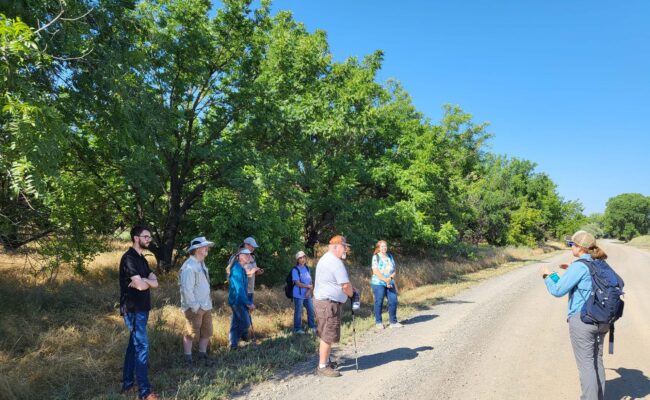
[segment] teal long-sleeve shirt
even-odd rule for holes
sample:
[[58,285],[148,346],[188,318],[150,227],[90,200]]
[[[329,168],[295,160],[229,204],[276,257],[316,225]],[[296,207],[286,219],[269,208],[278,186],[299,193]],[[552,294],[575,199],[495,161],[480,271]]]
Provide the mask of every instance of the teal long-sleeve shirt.
[[247,291],[248,279],[244,270],[238,261],[232,265],[229,281],[229,288],[228,301],[230,305],[250,305],[251,303],[248,298]]
[[[545,282],[548,292],[556,297],[562,297],[569,292],[568,313],[569,317],[581,311],[582,307],[591,294],[592,288],[592,283],[589,269],[583,262],[575,261],[569,265],[569,266],[561,277],[555,281],[552,278],[552,274],[545,278]],[[591,261],[592,259],[591,255],[585,254],[579,258]]]

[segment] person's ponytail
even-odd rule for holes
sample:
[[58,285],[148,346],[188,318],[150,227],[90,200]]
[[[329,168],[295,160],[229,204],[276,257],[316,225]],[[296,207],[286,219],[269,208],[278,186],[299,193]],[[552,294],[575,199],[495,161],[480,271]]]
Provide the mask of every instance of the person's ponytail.
[[597,246],[594,246],[588,249],[588,253],[590,254],[593,259],[600,259],[604,260],[608,257],[606,253],[602,249]]

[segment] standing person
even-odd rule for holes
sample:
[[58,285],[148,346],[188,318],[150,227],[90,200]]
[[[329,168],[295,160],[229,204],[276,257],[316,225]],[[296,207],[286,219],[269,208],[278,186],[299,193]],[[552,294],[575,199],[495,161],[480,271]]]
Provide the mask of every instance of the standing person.
[[388,309],[390,328],[399,328],[404,326],[397,321],[396,312],[398,302],[395,281],[394,281],[396,273],[395,262],[391,254],[387,252],[388,249],[386,241],[380,239],[376,244],[371,263],[372,267],[371,287],[374,295],[374,310],[376,327],[380,329],[384,329],[382,318],[382,311],[384,298],[387,297],[388,301]]
[[212,304],[210,293],[210,284],[209,273],[205,263],[210,247],[214,246],[213,242],[208,241],[205,237],[197,237],[191,241],[188,251],[190,256],[181,267],[179,277],[179,282],[181,298],[181,307],[186,318],[186,332],[183,338],[184,355],[186,366],[190,367],[193,365],[192,354],[193,343],[198,340],[199,359],[206,366],[212,366],[212,362],[207,358],[207,348],[213,333],[213,327],[211,314]]
[[[609,328],[609,324],[586,324],[581,319],[581,310],[586,301],[590,297],[592,289],[592,281],[589,267],[582,262],[575,261],[569,265],[562,277],[551,271],[545,266],[540,269],[548,291],[554,296],[559,297],[569,294],[568,313],[568,319],[570,338],[579,374],[582,394],[580,398],[584,400],[603,400],[605,390],[605,373],[602,356],[603,352],[603,339]],[[571,238],[570,244],[573,256],[589,261],[596,259],[607,259],[606,253],[597,246],[594,236],[586,231],[578,231]]]
[[248,332],[251,322],[250,311],[255,309],[253,302],[248,296],[246,291],[248,282],[248,278],[244,269],[243,265],[250,262],[251,252],[248,248],[240,249],[237,259],[232,265],[229,276],[229,290],[228,301],[232,311],[232,317],[229,337],[231,350],[236,350],[240,339],[247,339]]
[[264,273],[263,269],[258,267],[255,259],[254,252],[259,246],[253,237],[247,237],[239,247],[239,251],[230,258],[226,272],[229,277],[232,266],[237,259],[242,249],[247,249],[250,253],[250,258],[249,262],[242,266],[244,269],[248,278],[247,288],[246,293],[252,303],[254,298],[255,277]]
[[306,332],[302,330],[302,311],[303,305],[307,312],[308,326],[312,331],[316,328],[314,320],[314,313],[312,299],[312,295],[313,287],[311,275],[306,264],[306,255],[302,250],[295,254],[296,264],[292,269],[292,278],[294,285],[293,290],[294,312],[294,332],[298,334],[303,334]]
[[137,381],[138,398],[148,400],[158,400],[158,395],[152,392],[148,377],[148,362],[149,348],[147,332],[147,324],[149,313],[151,309],[150,288],[158,288],[157,276],[150,270],[148,263],[143,255],[143,251],[147,249],[152,239],[150,231],[142,225],[136,225],[131,231],[132,246],[125,252],[121,259],[119,269],[120,297],[120,313],[129,332],[129,341],[125,356],[123,371],[122,392],[127,393],[136,392],[136,383],[134,379],[134,374]]
[[344,263],[349,245],[344,237],[339,234],[330,239],[327,253],[322,256],[316,266],[314,296],[314,307],[317,324],[317,333],[320,339],[319,350],[319,364],[317,368],[317,374],[329,377],[337,377],[341,376],[330,359],[330,355],[333,343],[338,343],[340,339],[340,330],[342,305],[353,295],[354,289],[351,284]]

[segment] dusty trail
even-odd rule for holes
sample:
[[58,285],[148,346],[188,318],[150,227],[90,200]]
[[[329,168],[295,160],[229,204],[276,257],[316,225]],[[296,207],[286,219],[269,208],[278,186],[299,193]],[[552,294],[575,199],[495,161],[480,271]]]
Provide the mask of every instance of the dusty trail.
[[[577,371],[570,345],[566,320],[566,298],[554,298],[548,294],[537,270],[542,264],[553,266],[573,259],[568,251],[562,254],[484,282],[406,321],[406,327],[402,329],[368,332],[358,339],[360,373],[355,372],[352,346],[341,347],[336,355],[342,363],[340,378],[321,378],[313,374],[314,362],[299,366],[292,373],[253,387],[238,397],[273,399],[334,399],[338,400],[368,398],[449,399],[565,399],[578,398],[580,392]],[[624,318],[617,323],[615,354],[603,357],[607,373],[606,399],[637,398],[650,398],[650,252],[607,241],[601,243],[609,256],[609,261],[626,281],[626,306]]]

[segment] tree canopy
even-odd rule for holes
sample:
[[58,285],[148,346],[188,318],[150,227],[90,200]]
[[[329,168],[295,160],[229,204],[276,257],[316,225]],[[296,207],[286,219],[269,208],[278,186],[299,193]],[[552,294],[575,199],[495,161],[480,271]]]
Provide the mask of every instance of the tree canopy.
[[569,233],[583,221],[581,204],[560,198],[555,184],[530,161],[491,154],[485,146],[492,134],[458,106],[444,104],[440,120],[435,122],[420,113],[398,81],[378,82],[377,75],[383,63],[382,51],[336,63],[331,56],[324,31],[310,32],[287,11],[271,15],[268,1],[227,0],[215,13],[209,0],[73,0],[61,3],[34,0],[25,8],[18,1],[0,14],[0,92],[0,169],[0,237],[5,248],[15,249],[34,239],[42,241],[41,250],[56,258],[53,265],[70,262],[81,272],[85,261],[99,250],[93,238],[123,230],[136,223],[146,223],[155,235],[152,249],[161,271],[171,270],[190,238],[203,233],[218,244],[214,265],[221,264],[245,237],[253,234],[262,245],[259,252],[269,272],[262,280],[279,281],[297,249],[314,250],[334,233],[344,233],[355,246],[355,254],[363,258],[376,240],[385,239],[404,251],[448,251],[465,243],[516,244],[533,245],[547,238]]

